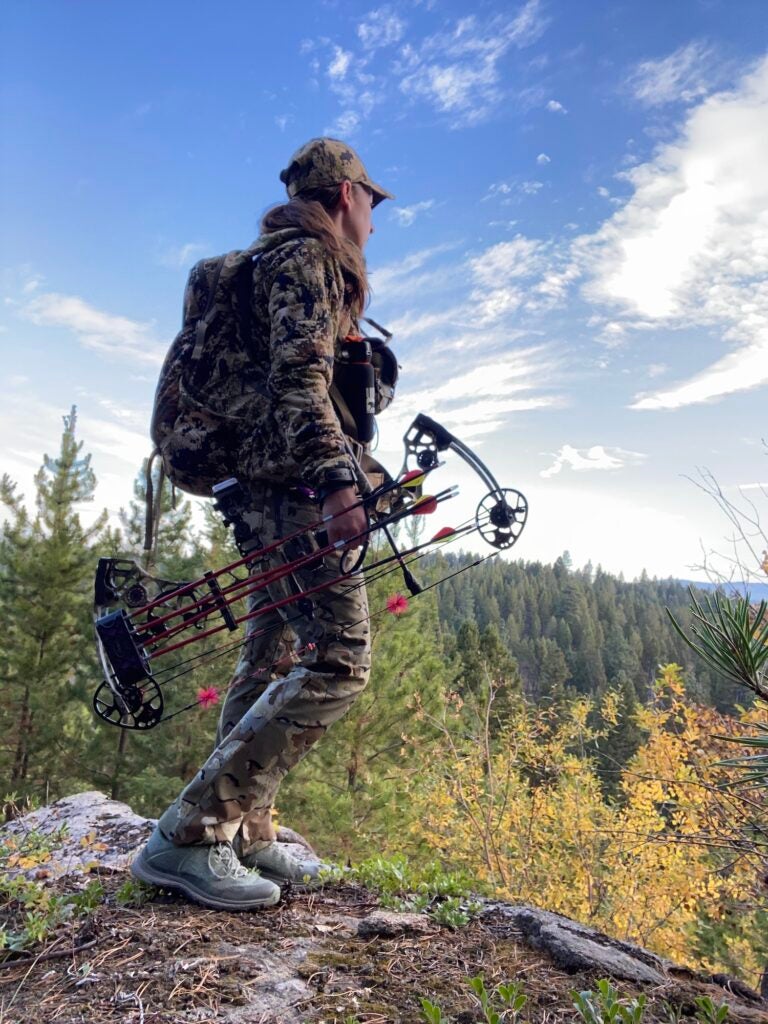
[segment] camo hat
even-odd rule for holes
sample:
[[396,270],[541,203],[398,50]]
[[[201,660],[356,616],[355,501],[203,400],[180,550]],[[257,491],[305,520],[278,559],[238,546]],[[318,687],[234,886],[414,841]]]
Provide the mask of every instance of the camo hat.
[[311,140],[294,153],[287,168],[280,172],[280,180],[285,184],[289,197],[297,196],[304,190],[338,184],[345,180],[364,185],[372,191],[374,207],[385,198],[394,199],[393,195],[372,181],[359,157],[351,147],[336,139],[322,137]]

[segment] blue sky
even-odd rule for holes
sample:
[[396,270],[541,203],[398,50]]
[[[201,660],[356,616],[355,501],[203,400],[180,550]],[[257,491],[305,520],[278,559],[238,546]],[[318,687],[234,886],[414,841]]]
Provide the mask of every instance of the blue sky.
[[[2,168],[0,340],[6,369],[0,389],[1,465],[29,496],[42,453],[56,450],[62,414],[77,403],[80,428],[100,480],[96,505],[115,511],[130,499],[132,479],[149,446],[147,427],[158,366],[177,328],[186,272],[195,259],[249,244],[265,208],[283,197],[277,175],[297,145],[318,134],[335,134],[356,146],[373,177],[398,197],[378,207],[367,254],[374,292],[369,313],[396,332],[394,346],[403,368],[398,403],[381,418],[380,457],[397,469],[402,432],[417,411],[426,411],[475,447],[503,484],[523,490],[531,504],[530,522],[514,555],[550,561],[564,550],[615,572],[701,577],[702,550],[724,549],[729,526],[713,501],[688,479],[706,466],[733,501],[765,503],[768,475],[764,446],[768,348],[768,22],[764,0],[669,0],[460,4],[443,0],[376,4],[306,0],[286,6],[236,0],[216,8],[200,2],[62,3],[6,4],[1,42]],[[447,518],[462,519],[483,495],[467,473],[454,460],[440,471],[442,485],[457,481],[463,492]]]

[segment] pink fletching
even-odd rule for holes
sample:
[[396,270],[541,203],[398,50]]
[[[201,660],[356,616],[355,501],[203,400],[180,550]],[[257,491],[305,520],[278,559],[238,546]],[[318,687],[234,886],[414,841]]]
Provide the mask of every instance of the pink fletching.
[[391,596],[387,599],[386,606],[388,611],[394,615],[403,615],[408,609],[408,601],[402,594],[396,594]]
[[219,702],[219,690],[215,687],[200,688],[197,693],[197,702],[205,709],[206,709],[215,705]]

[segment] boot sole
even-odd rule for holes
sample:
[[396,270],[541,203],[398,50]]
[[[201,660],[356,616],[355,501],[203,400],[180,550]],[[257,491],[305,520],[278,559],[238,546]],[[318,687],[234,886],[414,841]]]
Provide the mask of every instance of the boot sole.
[[208,908],[232,911],[245,911],[269,907],[273,906],[279,902],[281,895],[279,888],[273,893],[266,897],[257,900],[245,901],[230,901],[212,896],[193,887],[190,883],[179,880],[177,876],[164,874],[149,867],[143,863],[140,854],[130,866],[130,871],[133,877],[145,883],[161,888],[180,892],[189,899]]

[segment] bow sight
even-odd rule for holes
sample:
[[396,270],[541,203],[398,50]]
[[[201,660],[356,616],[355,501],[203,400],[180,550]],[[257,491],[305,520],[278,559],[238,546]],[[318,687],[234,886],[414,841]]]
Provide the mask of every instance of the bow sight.
[[[323,590],[346,578],[351,588],[361,586],[359,573],[368,581],[400,569],[412,595],[421,592],[408,567],[436,544],[477,532],[495,550],[507,550],[517,541],[526,523],[528,506],[521,492],[501,486],[476,454],[437,422],[422,414],[417,417],[404,436],[405,460],[399,476],[372,490],[361,478],[359,504],[366,510],[370,524],[364,534],[362,550],[350,565],[342,554],[338,576],[313,585],[312,574],[327,556],[338,555],[345,542],[329,544],[325,528],[332,517],[319,517],[317,522],[263,547],[258,533],[260,518],[243,487],[233,478],[214,487],[214,506],[231,529],[241,557],[220,570],[208,571],[192,582],[171,581],[151,574],[135,562],[126,559],[100,558],[95,579],[95,622],[97,646],[105,677],[92,701],[97,715],[109,724],[131,730],[147,730],[167,719],[162,687],[203,660],[211,660],[244,644],[244,639],[224,644],[180,661],[169,656],[224,632],[235,633],[243,623],[277,609],[287,624],[302,617],[312,620]],[[474,519],[456,528],[444,528],[429,540],[402,551],[397,546],[388,528],[411,516],[424,514],[457,493],[454,487],[426,497],[422,493],[424,478],[439,465],[439,454],[448,450],[455,452],[478,474],[489,490],[479,504]],[[280,581],[280,596],[250,612],[243,604],[243,599]],[[365,561],[368,537],[379,532],[388,539],[393,554]],[[397,502],[380,500],[397,494]]]

